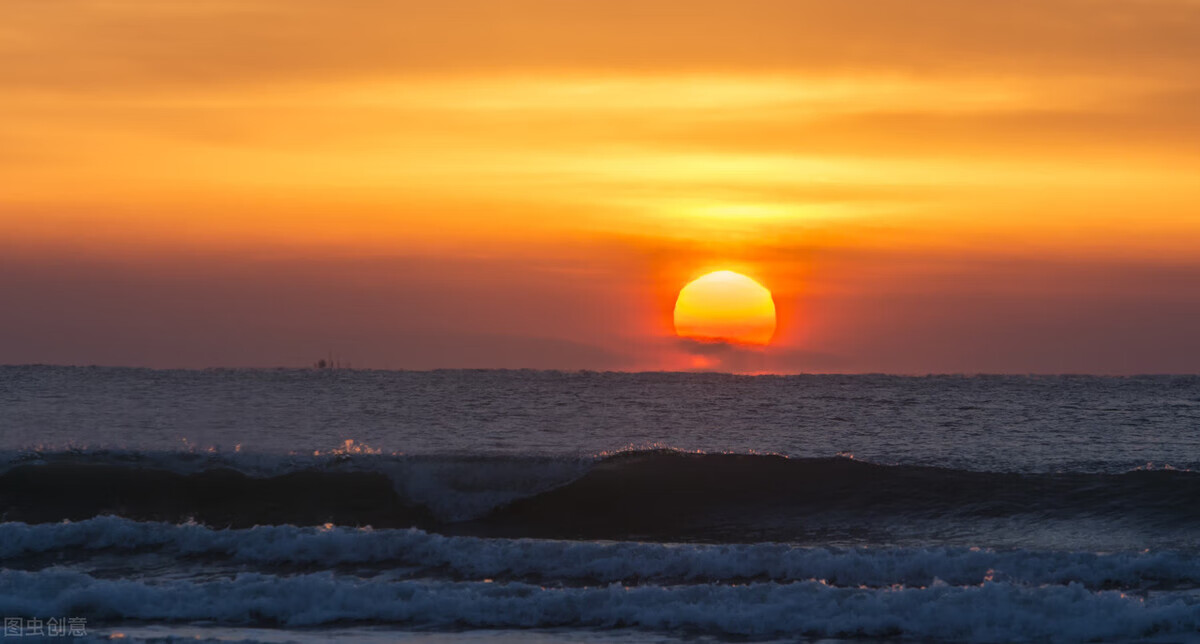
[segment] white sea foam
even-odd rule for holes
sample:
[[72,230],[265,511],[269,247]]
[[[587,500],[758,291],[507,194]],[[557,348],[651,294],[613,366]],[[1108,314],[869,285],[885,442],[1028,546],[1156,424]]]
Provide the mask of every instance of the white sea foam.
[[398,564],[472,578],[520,578],[585,583],[656,581],[699,583],[723,580],[824,581],[835,586],[929,585],[936,579],[955,585],[981,584],[986,580],[1035,585],[1078,582],[1090,587],[1142,588],[1147,586],[1194,587],[1200,584],[1200,555],[1178,551],[1098,553],[958,548],[871,548],[849,549],[798,547],[782,544],[691,545],[623,542],[615,543],[461,537],[447,537],[414,529],[390,530],[264,526],[241,530],[216,530],[198,525],[137,522],[115,517],[102,517],[79,522],[31,525],[20,523],[0,523],[0,559],[13,559],[34,554],[108,549],[125,550],[164,548],[180,554],[221,556],[252,564]]
[[52,569],[40,572],[0,571],[0,613],[8,615],[84,614],[100,620],[207,620],[229,624],[278,623],[290,626],[311,626],[346,620],[407,624],[432,627],[633,627],[707,632],[743,636],[801,635],[818,636],[893,636],[986,642],[1040,640],[1130,639],[1155,634],[1192,638],[1200,636],[1200,599],[1175,594],[1145,598],[1116,591],[1092,591],[1079,584],[1028,587],[999,581],[964,587],[937,582],[927,587],[870,589],[834,587],[815,581],[739,585],[629,586],[614,584],[580,588],[545,587],[523,583],[397,581],[337,576],[329,572],[285,577],[255,573],[202,582],[171,580],[150,584],[137,581],[97,579],[81,573]]

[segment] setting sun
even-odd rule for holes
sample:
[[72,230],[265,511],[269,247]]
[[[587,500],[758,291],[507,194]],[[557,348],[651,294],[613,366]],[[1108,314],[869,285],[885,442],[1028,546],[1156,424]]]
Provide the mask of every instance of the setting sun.
[[772,340],[776,327],[776,310],[770,291],[747,276],[727,270],[707,274],[689,283],[681,289],[674,308],[674,324],[677,335],[688,339],[759,345],[766,345]]

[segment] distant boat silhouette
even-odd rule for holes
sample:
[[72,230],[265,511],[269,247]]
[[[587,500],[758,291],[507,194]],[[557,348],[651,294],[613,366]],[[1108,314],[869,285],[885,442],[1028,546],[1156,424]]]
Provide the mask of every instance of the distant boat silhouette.
[[351,368],[351,364],[348,360],[343,368],[340,358],[336,358],[330,350],[328,359],[322,358],[312,364],[313,368],[317,370]]

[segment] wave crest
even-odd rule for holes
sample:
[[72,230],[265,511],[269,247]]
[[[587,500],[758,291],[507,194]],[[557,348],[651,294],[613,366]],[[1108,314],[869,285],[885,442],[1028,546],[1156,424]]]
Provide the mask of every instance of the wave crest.
[[268,524],[317,525],[327,523],[399,528],[411,527],[484,536],[734,541],[793,540],[836,525],[843,536],[898,521],[975,523],[1013,519],[1107,521],[1147,531],[1182,532],[1200,528],[1200,473],[1172,470],[1146,470],[1115,474],[1027,474],[967,471],[928,467],[878,465],[845,458],[801,459],[755,454],[699,454],[656,450],[623,452],[598,459],[472,457],[371,457],[266,475],[239,471],[223,465],[180,472],[142,460],[126,464],[64,459],[14,466],[0,476],[0,509],[5,519],[35,522],[84,519],[105,514],[177,523],[192,519],[207,525],[241,527]]

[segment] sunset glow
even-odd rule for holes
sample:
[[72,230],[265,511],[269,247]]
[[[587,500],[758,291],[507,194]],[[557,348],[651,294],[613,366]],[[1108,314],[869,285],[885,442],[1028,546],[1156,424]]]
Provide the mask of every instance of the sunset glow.
[[[0,295],[10,311],[0,322],[0,359],[16,362],[116,363],[152,366],[303,365],[332,350],[361,366],[688,369],[696,361],[675,342],[673,307],[680,287],[703,271],[729,267],[769,284],[781,322],[756,371],[1035,372],[1090,371],[1129,373],[1191,370],[1200,358],[1193,331],[1200,322],[1200,110],[1193,109],[1200,92],[1200,5],[1182,0],[958,4],[927,0],[864,11],[837,2],[543,2],[366,3],[354,11],[315,0],[197,3],[14,0],[0,29],[0,194]],[[713,368],[740,368],[721,357]]]

